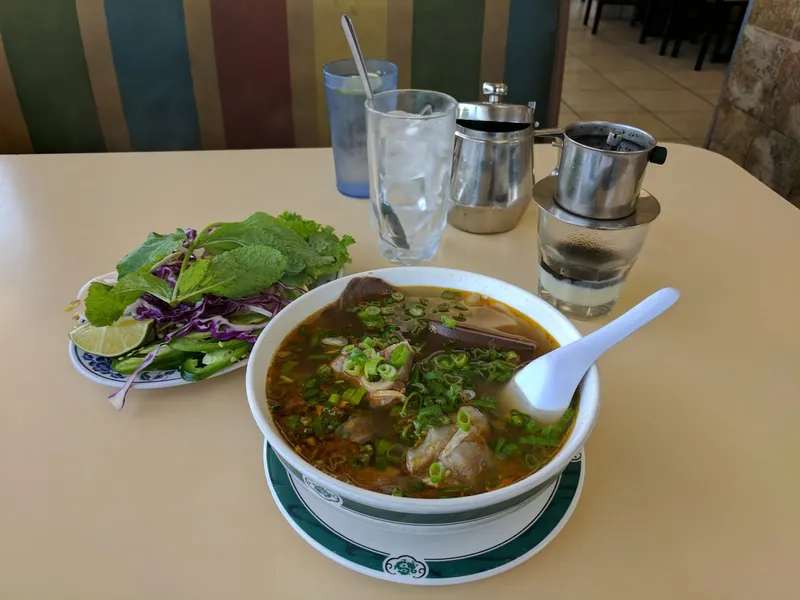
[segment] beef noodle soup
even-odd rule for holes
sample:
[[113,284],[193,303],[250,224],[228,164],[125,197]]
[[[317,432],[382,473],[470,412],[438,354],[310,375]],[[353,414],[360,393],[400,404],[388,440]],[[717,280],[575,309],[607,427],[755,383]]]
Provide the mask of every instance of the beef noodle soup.
[[300,324],[283,342],[267,374],[267,398],[274,419],[286,440],[302,458],[327,474],[363,488],[392,495],[422,498],[446,498],[470,495],[505,487],[542,468],[557,452],[570,431],[577,408],[577,396],[560,422],[544,426],[500,399],[504,384],[527,362],[557,347],[557,343],[539,326],[503,304],[477,294],[433,288],[394,288],[378,278],[352,279],[340,299]]

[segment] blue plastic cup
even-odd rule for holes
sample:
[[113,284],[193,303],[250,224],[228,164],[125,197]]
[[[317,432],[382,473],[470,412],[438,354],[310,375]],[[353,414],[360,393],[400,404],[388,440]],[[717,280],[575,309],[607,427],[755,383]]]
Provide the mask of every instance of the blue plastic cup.
[[[323,74],[335,167],[337,188],[343,195],[359,198],[369,198],[369,179],[368,170],[365,95],[354,61],[349,59],[328,63],[323,68]],[[397,89],[397,66],[387,61],[370,59],[365,61],[373,93]]]

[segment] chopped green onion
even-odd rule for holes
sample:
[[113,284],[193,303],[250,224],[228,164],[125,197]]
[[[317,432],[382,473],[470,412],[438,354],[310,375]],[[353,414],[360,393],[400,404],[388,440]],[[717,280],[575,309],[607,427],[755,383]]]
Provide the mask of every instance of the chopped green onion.
[[375,451],[377,456],[382,456],[386,454],[387,450],[391,447],[392,443],[385,439],[380,439],[377,443],[375,447]]
[[340,394],[336,393],[332,393],[329,397],[327,402],[329,405],[333,405],[337,404],[341,401],[341,397]]
[[503,447],[502,451],[504,455],[509,455],[516,451],[519,447],[517,443],[506,443]]
[[376,469],[382,471],[386,469],[387,464],[387,460],[385,455],[376,455],[374,465]]
[[291,431],[295,431],[300,423],[300,419],[299,415],[292,415],[285,418],[284,424],[285,428]]
[[518,364],[520,361],[520,357],[518,353],[511,351],[505,353],[505,361],[512,364]]
[[442,313],[441,317],[441,321],[446,327],[451,328],[455,328],[456,326],[456,321],[452,318]]
[[391,298],[397,302],[402,302],[405,298],[404,294],[400,292],[395,292],[391,294]]
[[469,413],[464,410],[459,410],[457,417],[457,425],[462,431],[467,432],[470,430],[471,422],[471,418]]
[[368,336],[364,338],[360,344],[362,348],[369,348],[374,347],[376,342],[370,337]]
[[364,453],[354,454],[350,459],[350,464],[355,467],[362,468],[368,465],[370,461],[369,455]]
[[368,359],[371,359],[376,357],[377,355],[377,351],[372,347],[367,347],[363,352],[364,356]]
[[351,397],[350,402],[354,405],[358,405],[364,396],[367,391],[363,388],[358,388]]
[[397,497],[402,497],[403,493],[402,489],[398,487],[394,487],[392,490],[391,495]]
[[298,362],[293,360],[290,360],[282,365],[280,373],[283,375],[287,375],[297,366]]
[[392,352],[389,359],[389,363],[394,367],[399,368],[403,366],[406,362],[408,358],[409,354],[409,350],[407,344],[403,344],[396,347]]
[[356,390],[356,388],[349,388],[343,392],[342,395],[342,399],[346,401],[350,402]]
[[468,307],[460,303],[456,303],[452,306],[456,309],[462,311],[468,311],[469,309]]
[[426,486],[423,482],[416,479],[412,479],[408,484],[408,490],[413,493],[416,492],[420,492],[425,490]]
[[377,316],[381,314],[381,308],[376,306],[369,306],[364,309],[364,311],[368,316],[373,317]]
[[533,470],[537,468],[540,464],[537,458],[532,454],[525,454],[524,461],[527,468]]
[[535,446],[558,446],[560,442],[559,440],[549,439],[541,437],[535,436],[521,436],[518,440],[520,444]]
[[469,363],[469,355],[465,352],[461,352],[453,354],[453,362],[456,367],[461,368],[465,366]]
[[445,373],[443,376],[444,381],[452,386],[462,385],[463,381],[463,377],[449,373]]
[[378,356],[369,359],[364,366],[364,375],[368,381],[377,381],[381,378],[378,372],[378,367],[384,359]]
[[311,426],[315,437],[320,438],[324,431],[327,426],[327,420],[320,417],[316,417],[312,422]]
[[444,371],[452,371],[455,366],[454,358],[449,355],[443,354],[445,355],[438,355],[433,358],[433,362],[435,366]]
[[377,368],[377,372],[380,377],[385,380],[390,381],[394,381],[397,377],[397,369],[393,366],[387,363],[382,363]]
[[329,354],[312,354],[308,357],[313,360],[330,360],[333,356]]
[[524,427],[526,423],[530,422],[530,416],[526,414],[516,410],[510,410],[508,418],[509,422],[512,426],[519,427]]
[[418,414],[418,418],[428,418],[433,416],[437,416],[442,414],[442,408],[438,405],[433,405],[431,406],[427,406],[421,409]]
[[319,334],[316,330],[312,335],[309,341],[309,346],[313,347],[314,346],[318,345],[318,344],[320,340],[320,336]]
[[425,309],[419,306],[414,306],[408,309],[408,314],[413,317],[418,318],[425,316]]
[[438,483],[442,481],[444,477],[444,470],[443,466],[441,462],[435,462],[430,465],[429,470],[429,476],[431,483]]
[[280,380],[284,383],[293,383],[294,381],[293,379],[284,375],[280,375]]
[[386,451],[386,457],[389,462],[396,463],[401,463],[405,457],[406,450],[404,446],[398,443],[394,443]]
[[381,313],[384,317],[385,316],[393,315],[395,312],[394,308],[391,306],[386,306],[388,307],[384,307],[381,309]]
[[505,438],[502,437],[497,440],[494,450],[494,453],[496,457],[500,457],[502,454],[503,446],[504,446],[506,442]]
[[446,290],[441,293],[441,297],[445,299],[454,300],[460,299],[461,297],[461,293],[457,291],[450,290]]
[[497,409],[497,400],[490,396],[485,395],[483,396],[474,398],[470,403],[471,405],[490,409]]
[[356,348],[356,346],[352,344],[351,344],[344,346],[343,351],[344,353],[348,353],[354,349]]
[[362,373],[362,366],[356,363],[352,359],[347,359],[344,364],[344,369],[345,374],[355,377],[359,377]]

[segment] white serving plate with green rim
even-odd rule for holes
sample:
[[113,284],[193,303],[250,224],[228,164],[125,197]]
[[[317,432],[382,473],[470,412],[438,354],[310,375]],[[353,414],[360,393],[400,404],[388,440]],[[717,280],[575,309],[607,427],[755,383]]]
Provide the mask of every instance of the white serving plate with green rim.
[[340,481],[316,469],[293,451],[273,422],[266,400],[266,380],[268,369],[279,346],[298,324],[338,299],[351,278],[366,276],[378,277],[397,287],[429,286],[478,293],[502,302],[534,320],[562,345],[579,339],[581,335],[565,316],[530,292],[493,278],[463,271],[429,267],[399,267],[362,273],[343,278],[319,287],[295,301],[278,314],[260,336],[251,354],[247,369],[246,384],[248,399],[253,416],[268,442],[288,471],[314,493],[326,500],[335,499],[332,505],[359,518],[378,522],[401,530],[411,528],[462,528],[495,518],[536,498],[555,481],[585,444],[597,417],[599,406],[599,378],[596,366],[588,372],[580,387],[581,397],[574,427],[568,439],[550,463],[529,477],[504,488],[468,497],[444,499],[422,499],[395,497],[366,490]]
[[572,457],[567,467],[540,495],[519,507],[488,521],[442,535],[440,528],[418,528],[388,533],[382,523],[366,520],[337,509],[335,498],[319,496],[288,472],[265,440],[264,449],[264,467],[270,490],[281,512],[293,529],[313,547],[332,560],[359,573],[381,579],[406,584],[432,586],[465,583],[497,575],[526,561],[543,549],[561,530],[569,519],[579,499],[585,474],[585,458],[582,452]]

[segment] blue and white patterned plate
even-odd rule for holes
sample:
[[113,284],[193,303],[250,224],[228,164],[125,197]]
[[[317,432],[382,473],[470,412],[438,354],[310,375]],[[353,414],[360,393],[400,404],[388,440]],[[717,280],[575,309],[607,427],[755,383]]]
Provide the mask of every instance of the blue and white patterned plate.
[[[80,349],[69,340],[68,350],[70,359],[75,369],[82,375],[99,384],[118,388],[123,386],[128,377],[115,372],[111,369],[111,359],[91,354]],[[136,389],[149,389],[162,388],[182,385],[190,383],[182,379],[178,369],[160,370],[146,370],[138,375],[132,387]],[[77,298],[81,300],[85,299],[90,283],[97,282],[112,283],[116,281],[116,272],[111,272],[95,278],[86,283],[78,293]],[[221,376],[248,365],[248,359],[244,359],[220,371],[209,378]],[[340,271],[329,279],[318,281],[317,286],[342,277],[344,271]]]
[[265,440],[264,449],[264,464],[267,480],[274,499],[286,520],[311,546],[338,563],[362,574],[394,582],[419,585],[444,585],[469,582],[497,575],[524,562],[543,549],[562,529],[572,514],[581,493],[585,470],[585,459],[582,452],[575,456],[564,471],[553,484],[526,504],[497,518],[452,531],[412,528],[387,530],[379,521],[371,522],[335,507],[336,498],[325,500],[289,473]]

